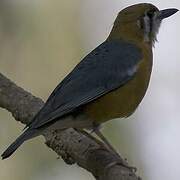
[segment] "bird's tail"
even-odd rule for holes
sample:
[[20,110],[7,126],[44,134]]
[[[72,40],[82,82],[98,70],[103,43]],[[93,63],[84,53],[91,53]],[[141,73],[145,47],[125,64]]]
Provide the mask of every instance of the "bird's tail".
[[24,141],[25,141],[32,138],[33,137],[37,136],[37,130],[35,129],[28,129],[24,131],[11,145],[4,151],[2,155],[1,154],[2,159],[5,159],[12,155],[17,149],[20,145],[24,143]]

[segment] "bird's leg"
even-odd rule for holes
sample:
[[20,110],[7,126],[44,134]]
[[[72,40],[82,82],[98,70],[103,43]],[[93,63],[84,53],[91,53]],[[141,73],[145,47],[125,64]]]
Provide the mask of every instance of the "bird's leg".
[[94,133],[101,139],[104,144],[108,149],[109,150],[111,151],[118,156],[119,156],[119,155],[114,148],[105,137],[101,132],[99,128],[100,127],[95,127],[93,130]]
[[110,167],[115,165],[118,164],[119,164],[125,167],[130,169],[134,172],[136,172],[137,168],[136,170],[136,167],[132,167],[128,165],[127,160],[122,160],[122,159],[114,148],[105,137],[101,132],[100,130],[100,126],[98,126],[96,125],[91,132],[92,133],[94,133],[101,139],[104,144],[108,149],[110,151],[117,156],[118,160],[119,158],[120,160],[109,165],[107,168],[111,168]]

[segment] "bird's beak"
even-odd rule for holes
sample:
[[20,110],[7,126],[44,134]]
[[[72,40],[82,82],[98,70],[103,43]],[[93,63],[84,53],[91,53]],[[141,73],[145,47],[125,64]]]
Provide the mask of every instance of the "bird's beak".
[[158,14],[158,18],[161,20],[162,20],[171,16],[180,10],[176,9],[177,8],[169,8],[171,9],[160,10]]

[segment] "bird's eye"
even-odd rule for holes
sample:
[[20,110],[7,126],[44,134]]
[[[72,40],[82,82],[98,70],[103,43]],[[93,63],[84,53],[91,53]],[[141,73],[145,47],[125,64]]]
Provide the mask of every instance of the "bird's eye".
[[139,19],[137,23],[140,29],[145,29],[146,30],[150,28],[151,28],[154,15],[155,15],[155,10],[151,10],[147,11],[144,15],[145,16],[143,16]]
[[153,18],[155,11],[153,10],[151,10],[147,12],[146,14],[151,20]]

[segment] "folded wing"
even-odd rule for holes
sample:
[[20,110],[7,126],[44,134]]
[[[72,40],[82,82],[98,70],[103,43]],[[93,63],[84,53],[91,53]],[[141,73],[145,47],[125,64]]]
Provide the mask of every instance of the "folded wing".
[[121,41],[106,41],[99,46],[84,58],[73,70],[70,74],[66,76],[64,80],[57,86],[48,99],[44,106],[35,117],[29,127],[34,128],[39,128],[49,123],[53,123],[54,120],[58,118],[74,111],[79,107],[92,101],[111,91],[124,85],[128,81],[133,78],[138,68],[138,65],[142,58],[140,50],[135,45]]

